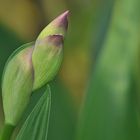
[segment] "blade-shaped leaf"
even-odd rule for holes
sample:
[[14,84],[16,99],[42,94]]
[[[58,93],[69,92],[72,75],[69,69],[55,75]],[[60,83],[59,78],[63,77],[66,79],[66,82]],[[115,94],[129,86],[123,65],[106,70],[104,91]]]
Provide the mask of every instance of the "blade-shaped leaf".
[[51,95],[50,88],[48,85],[47,88],[45,92],[40,99],[37,104],[34,108],[33,110],[28,117],[22,127],[16,139],[17,140],[47,140],[47,136],[49,120],[50,111],[51,103]]
[[51,94],[52,98],[51,99],[52,103],[51,108],[50,119],[48,135],[48,140],[73,140],[74,138],[75,133],[76,117],[76,112],[74,108],[74,103],[73,103],[69,92],[61,81],[60,79],[55,79],[57,80],[50,83],[51,89]]
[[81,115],[81,119],[79,123],[77,140],[136,140],[140,139],[140,128],[138,122],[136,92],[132,89],[136,86],[133,83],[133,78],[132,74],[133,68],[135,57],[139,51],[139,32],[140,18],[138,13],[140,4],[140,0],[118,0],[115,4],[113,17],[108,34],[104,45],[98,57],[98,59],[92,78],[88,92],[86,98],[83,110]]

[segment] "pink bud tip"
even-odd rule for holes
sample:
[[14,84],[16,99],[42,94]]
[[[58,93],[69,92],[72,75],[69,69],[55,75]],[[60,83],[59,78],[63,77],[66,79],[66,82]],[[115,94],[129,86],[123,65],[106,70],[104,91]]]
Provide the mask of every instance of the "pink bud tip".
[[67,11],[63,13],[54,20],[51,22],[55,25],[60,27],[64,27],[67,31],[68,25],[68,19],[69,11]]

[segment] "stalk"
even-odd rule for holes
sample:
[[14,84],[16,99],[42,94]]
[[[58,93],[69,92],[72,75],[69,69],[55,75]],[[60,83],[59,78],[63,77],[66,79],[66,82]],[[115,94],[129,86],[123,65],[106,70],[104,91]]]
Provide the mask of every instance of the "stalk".
[[0,136],[0,140],[10,140],[11,137],[15,127],[9,124],[5,124],[3,128],[2,132]]

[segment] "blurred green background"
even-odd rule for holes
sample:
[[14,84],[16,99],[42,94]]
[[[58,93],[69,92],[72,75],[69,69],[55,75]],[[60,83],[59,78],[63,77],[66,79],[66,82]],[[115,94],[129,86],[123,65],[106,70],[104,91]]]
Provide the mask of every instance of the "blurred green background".
[[[139,113],[140,109],[139,102],[140,73],[139,68],[140,36],[140,0],[0,0],[0,79],[1,77],[5,62],[11,53],[22,44],[35,40],[41,30],[51,21],[60,14],[66,10],[70,10],[69,23],[69,28],[65,42],[64,53],[64,60],[60,71],[57,77],[52,84],[52,105],[50,121],[49,136],[48,140],[73,140],[76,135],[76,139],[81,140],[138,140],[140,131],[139,125],[140,121]],[[1,121],[3,120],[3,114],[1,108]],[[33,100],[31,104],[35,104]]]

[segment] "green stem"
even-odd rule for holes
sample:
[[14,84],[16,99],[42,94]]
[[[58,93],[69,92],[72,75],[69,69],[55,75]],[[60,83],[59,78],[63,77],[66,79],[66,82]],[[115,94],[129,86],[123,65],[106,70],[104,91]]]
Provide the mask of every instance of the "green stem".
[[0,140],[10,140],[11,137],[15,127],[9,124],[5,124],[3,128],[2,132],[0,136]]

